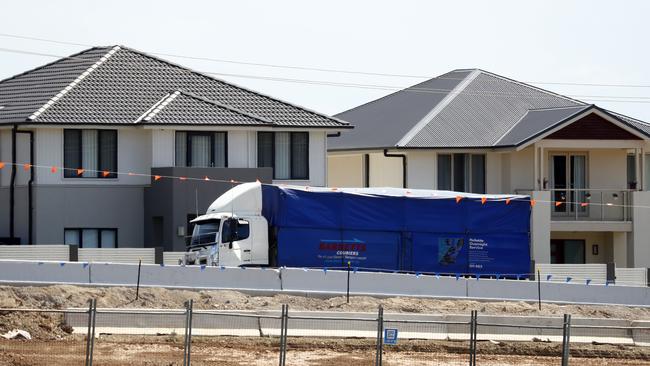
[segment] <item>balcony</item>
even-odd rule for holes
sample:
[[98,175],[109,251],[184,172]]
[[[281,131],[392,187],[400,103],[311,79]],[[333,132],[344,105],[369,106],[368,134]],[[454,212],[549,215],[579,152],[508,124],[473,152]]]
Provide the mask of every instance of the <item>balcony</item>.
[[631,209],[632,195],[630,190],[592,189],[550,189],[551,208],[551,221],[631,221],[632,212]]

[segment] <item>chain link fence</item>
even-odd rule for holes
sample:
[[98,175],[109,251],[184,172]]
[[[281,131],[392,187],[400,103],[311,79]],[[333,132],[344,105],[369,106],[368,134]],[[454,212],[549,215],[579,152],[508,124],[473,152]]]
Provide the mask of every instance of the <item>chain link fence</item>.
[[568,315],[561,317],[498,317],[472,312],[466,315],[385,314],[380,307],[376,313],[328,313],[292,311],[285,304],[280,311],[219,311],[195,310],[192,301],[187,302],[185,309],[170,310],[152,309],[97,309],[95,300],[91,300],[87,309],[55,310],[23,309],[0,309],[0,366],[11,365],[144,365],[278,365],[283,366],[306,365],[371,365],[375,366],[428,365],[442,366],[575,365],[650,365],[650,327],[636,325],[649,323],[611,320],[605,323],[588,319],[573,319]]

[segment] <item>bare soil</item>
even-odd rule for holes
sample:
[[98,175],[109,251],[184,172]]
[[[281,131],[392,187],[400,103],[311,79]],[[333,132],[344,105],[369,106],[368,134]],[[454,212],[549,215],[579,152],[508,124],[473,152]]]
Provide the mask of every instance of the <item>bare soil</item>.
[[[234,291],[196,291],[144,288],[140,290],[140,299],[134,302],[135,290],[131,288],[62,286],[30,287],[0,286],[0,308],[62,309],[87,307],[88,298],[96,298],[100,308],[181,308],[186,300],[193,299],[196,309],[231,310],[279,310],[282,304],[289,304],[292,310],[358,311],[374,312],[380,304],[386,312],[462,314],[475,309],[484,314],[559,316],[567,312],[575,317],[620,318],[637,320],[650,319],[650,309],[637,307],[565,305],[544,304],[542,311],[538,311],[537,305],[523,302],[482,302],[463,300],[416,299],[403,297],[379,299],[370,297],[353,297],[348,305],[344,297],[318,298],[283,295],[267,296],[253,296]],[[0,340],[0,366],[53,365],[84,365],[86,338],[71,334],[71,329],[64,323],[62,314],[50,313],[0,311],[0,335],[12,329],[22,329],[31,333],[33,340]],[[183,336],[123,336],[101,335],[95,344],[94,364],[107,366],[128,365],[183,365]],[[277,365],[279,345],[276,338],[215,337],[193,337],[192,360],[194,365]],[[332,366],[373,365],[375,356],[374,341],[369,339],[331,339],[289,338],[287,365]],[[423,365],[467,365],[467,342],[441,341],[400,341],[398,346],[384,346],[383,364],[390,366]],[[477,361],[479,365],[495,366],[558,365],[562,347],[555,343],[517,342],[479,342]],[[650,347],[605,345],[571,344],[573,363],[583,366],[600,365],[650,365]]]
[[228,290],[205,290],[197,291],[156,288],[141,288],[137,302],[134,288],[110,287],[84,287],[65,285],[36,287],[0,286],[0,308],[34,308],[47,309],[86,308],[90,298],[96,298],[98,308],[140,308],[181,309],[186,300],[193,299],[195,309],[218,310],[279,310],[282,304],[289,304],[292,310],[343,311],[375,312],[380,304],[386,312],[413,313],[463,314],[476,310],[483,314],[561,316],[568,313],[575,317],[613,318],[635,320],[650,319],[650,307],[640,307],[592,305],[568,305],[544,304],[540,312],[537,303],[506,301],[483,302],[468,300],[444,300],[401,297],[385,298],[376,298],[364,296],[353,296],[348,305],[344,296],[324,298],[278,294],[273,296],[256,296]]
[[[147,337],[103,336],[95,341],[93,364],[98,366],[155,365],[182,365],[183,354],[182,337]],[[212,337],[192,339],[192,365],[254,366],[277,365],[279,356],[279,342],[277,338]],[[375,349],[373,340],[347,339],[331,339],[289,338],[288,343],[287,366],[329,366],[374,365]],[[65,340],[53,341],[0,340],[0,366],[50,365],[54,366],[73,365],[83,365],[85,354],[85,341],[83,337],[74,336]],[[396,346],[384,346],[383,364],[387,366],[433,365],[447,366],[468,364],[467,342],[421,341],[417,342],[402,342]],[[496,345],[489,343],[479,343],[477,361],[478,365],[495,366],[558,365],[560,361],[560,344],[506,343]],[[583,366],[602,365],[650,365],[650,353],[636,347],[595,346],[591,345],[572,345],[572,363]]]

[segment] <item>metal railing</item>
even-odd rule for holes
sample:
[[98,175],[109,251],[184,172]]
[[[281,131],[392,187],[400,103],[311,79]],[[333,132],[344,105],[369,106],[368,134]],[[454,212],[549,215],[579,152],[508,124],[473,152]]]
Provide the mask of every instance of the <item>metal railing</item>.
[[381,306],[376,313],[347,313],[340,316],[305,315],[301,312],[291,313],[287,305],[283,305],[280,313],[273,311],[258,313],[194,310],[194,301],[189,300],[184,309],[170,310],[146,309],[97,309],[95,300],[90,300],[88,310],[0,309],[0,327],[4,330],[11,327],[28,331],[31,339],[0,339],[0,364],[37,365],[91,365],[95,362],[102,365],[146,365],[159,364],[180,365],[225,364],[294,365],[317,364],[381,366],[399,364],[438,365],[504,365],[537,364],[552,365],[619,363],[623,360],[637,360],[639,365],[650,360],[650,327],[603,325],[580,319],[574,324],[570,316],[546,318],[499,319],[473,311],[468,315],[449,316],[442,320],[427,316],[419,320],[409,319],[403,314],[385,314]]
[[[624,189],[595,189],[587,188],[583,189],[571,188],[565,189],[550,189],[542,190],[550,192],[550,202],[548,202],[550,207],[551,217],[552,221],[604,221],[627,222],[632,221],[632,193],[636,190]],[[528,189],[516,189],[514,193],[519,194],[533,195],[534,190]]]

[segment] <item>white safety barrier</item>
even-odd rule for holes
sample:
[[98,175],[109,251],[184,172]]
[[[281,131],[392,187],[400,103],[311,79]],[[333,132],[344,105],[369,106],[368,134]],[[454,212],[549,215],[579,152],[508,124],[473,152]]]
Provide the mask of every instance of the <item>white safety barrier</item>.
[[164,252],[163,255],[163,264],[168,265],[177,265],[179,264],[179,260],[183,259],[186,252]]
[[631,286],[647,286],[648,282],[648,270],[644,268],[620,268],[616,267],[615,274],[616,278],[615,281],[616,285]]
[[66,245],[0,245],[0,259],[7,260],[27,260],[50,261],[68,261],[70,258],[70,247]]
[[[491,300],[537,301],[539,293],[544,302],[633,305],[638,306],[650,306],[650,287],[619,286],[614,284],[598,285],[591,282],[577,282],[563,283],[541,280],[538,293],[538,283],[534,281],[453,277],[350,271],[350,294],[355,295],[365,295],[386,297],[403,296],[446,298],[465,298]],[[306,294],[317,296],[346,295],[348,275],[346,271],[316,269],[284,268],[280,269],[246,268],[233,268],[198,266],[158,265],[142,264],[140,275],[140,286],[203,289],[229,289],[261,293],[283,293]],[[14,284],[57,284],[61,283],[118,286],[135,286],[138,278],[138,265],[107,263],[0,261],[0,282]]]
[[155,264],[155,248],[80,248],[78,252],[78,260],[81,262],[97,262],[120,263],[138,263],[141,259],[143,264]]
[[566,282],[585,283],[588,281],[593,284],[605,284],[607,280],[607,264],[538,264],[537,267],[543,280],[554,282]]

